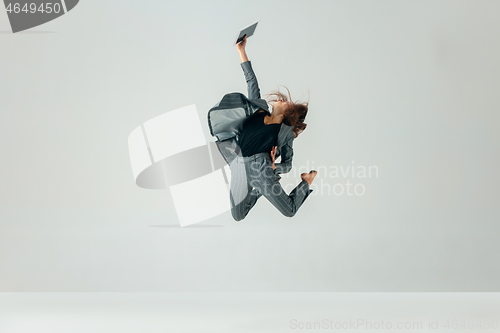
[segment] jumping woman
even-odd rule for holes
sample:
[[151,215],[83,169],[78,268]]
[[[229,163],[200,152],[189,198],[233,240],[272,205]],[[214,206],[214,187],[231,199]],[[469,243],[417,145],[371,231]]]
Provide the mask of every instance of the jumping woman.
[[[228,93],[208,112],[208,122],[211,134],[217,138],[216,145],[229,166],[231,172],[230,191],[231,211],[233,218],[237,221],[243,220],[259,198],[263,195],[284,215],[288,217],[294,216],[304,201],[312,191],[310,186],[317,172],[312,170],[308,173],[301,173],[301,181],[288,196],[279,182],[281,178],[279,174],[288,172],[292,169],[293,142],[306,127],[304,121],[308,111],[308,103],[291,102],[290,93],[286,96],[278,91],[269,94],[267,101],[261,98],[257,80],[245,51],[247,36],[237,46],[248,90],[248,98],[242,93]],[[281,155],[281,163],[275,163],[275,159]],[[268,103],[273,103],[270,113]]]

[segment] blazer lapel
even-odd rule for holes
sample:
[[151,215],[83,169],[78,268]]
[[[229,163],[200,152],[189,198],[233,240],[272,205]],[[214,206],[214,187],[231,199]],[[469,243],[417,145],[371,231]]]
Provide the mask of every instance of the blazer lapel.
[[280,156],[281,154],[281,147],[287,143],[294,135],[293,131],[293,127],[282,123],[278,134],[277,143],[277,148],[276,157]]

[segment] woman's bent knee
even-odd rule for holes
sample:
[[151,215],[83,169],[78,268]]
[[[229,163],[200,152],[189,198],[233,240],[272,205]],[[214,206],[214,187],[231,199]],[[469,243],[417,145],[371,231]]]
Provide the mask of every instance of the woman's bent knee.
[[285,217],[290,217],[290,218],[294,216],[296,213],[296,211],[294,210],[292,211],[286,211],[282,212]]
[[244,219],[245,217],[245,215],[241,214],[238,210],[233,208],[232,210],[231,208],[231,213],[234,220],[236,221],[240,221]]

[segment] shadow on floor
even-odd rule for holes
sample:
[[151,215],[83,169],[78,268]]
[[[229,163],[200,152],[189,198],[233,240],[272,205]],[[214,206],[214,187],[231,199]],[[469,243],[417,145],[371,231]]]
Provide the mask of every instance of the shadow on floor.
[[183,227],[182,227],[179,225],[151,225],[148,227],[165,228],[210,228],[225,227],[222,225],[191,225]]

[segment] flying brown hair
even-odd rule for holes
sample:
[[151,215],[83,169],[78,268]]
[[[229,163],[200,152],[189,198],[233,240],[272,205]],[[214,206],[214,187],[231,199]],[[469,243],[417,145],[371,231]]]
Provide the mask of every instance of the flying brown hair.
[[269,104],[277,101],[281,99],[285,102],[291,102],[292,104],[285,112],[284,118],[283,122],[287,125],[292,126],[295,138],[308,126],[304,122],[306,116],[308,111],[308,102],[303,103],[296,101],[292,101],[289,89],[285,87],[288,92],[288,96],[282,93],[278,90],[267,94],[265,99]]

